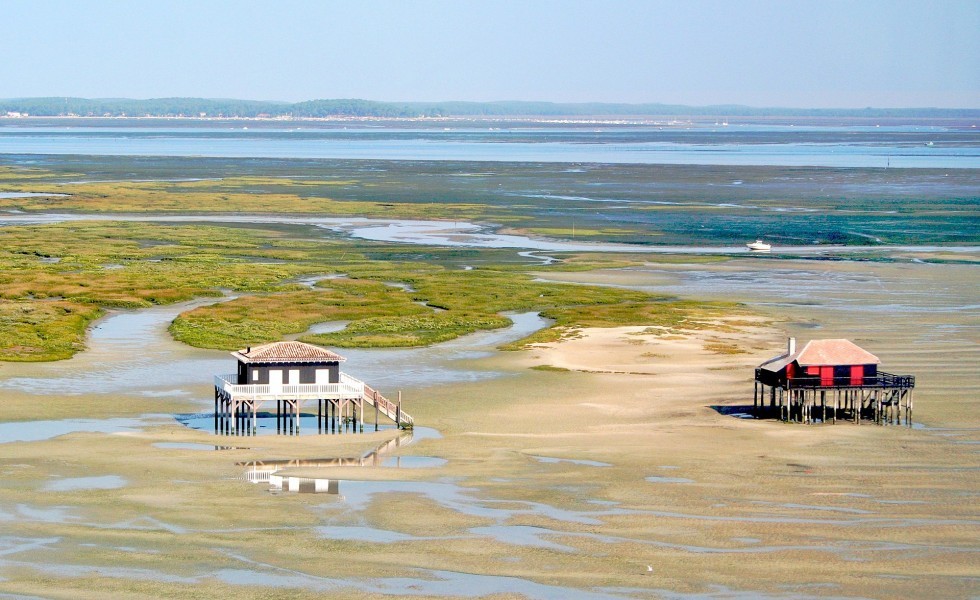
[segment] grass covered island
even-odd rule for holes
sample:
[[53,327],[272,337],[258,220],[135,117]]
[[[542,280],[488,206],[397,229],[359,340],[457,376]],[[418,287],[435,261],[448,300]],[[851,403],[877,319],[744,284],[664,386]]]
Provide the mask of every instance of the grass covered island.
[[[605,287],[536,282],[514,264],[485,263],[467,270],[461,265],[475,254],[430,248],[426,263],[412,263],[398,257],[405,249],[389,245],[324,239],[322,233],[300,227],[275,229],[86,221],[39,226],[1,227],[0,274],[0,310],[4,316],[0,330],[0,358],[7,360],[51,360],[68,358],[83,347],[86,326],[108,309],[145,307],[231,293],[235,298],[188,311],[176,319],[170,329],[176,339],[201,348],[235,349],[280,339],[287,334],[301,334],[320,321],[348,321],[340,332],[302,336],[303,341],[343,347],[424,346],[476,331],[503,327],[510,322],[500,313],[538,311],[555,322],[552,327],[516,345],[560,337],[562,332],[576,327],[652,323],[674,326],[735,308],[731,303],[692,303],[674,298]],[[312,285],[297,282],[312,277]]]

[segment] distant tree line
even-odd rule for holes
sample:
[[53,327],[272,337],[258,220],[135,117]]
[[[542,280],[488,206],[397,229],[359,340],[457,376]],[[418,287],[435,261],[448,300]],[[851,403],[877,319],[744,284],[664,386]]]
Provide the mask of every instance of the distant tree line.
[[9,112],[42,116],[214,117],[241,118],[270,117],[314,118],[335,117],[377,117],[400,118],[435,117],[574,117],[597,116],[697,116],[768,117],[967,118],[980,118],[980,109],[898,108],[832,109],[764,108],[733,105],[694,106],[662,104],[586,103],[561,103],[512,101],[490,102],[383,102],[355,99],[335,99],[313,100],[294,103],[228,99],[176,98],[142,99],[93,99],[66,97],[0,99],[0,116]]

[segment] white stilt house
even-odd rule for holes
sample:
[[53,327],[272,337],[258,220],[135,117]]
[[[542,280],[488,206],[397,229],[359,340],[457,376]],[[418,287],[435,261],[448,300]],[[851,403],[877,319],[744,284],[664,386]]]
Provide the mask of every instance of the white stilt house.
[[374,422],[377,430],[379,415],[383,415],[401,428],[412,428],[413,418],[400,410],[400,401],[392,402],[364,383],[340,371],[340,363],[347,359],[327,349],[297,341],[284,341],[248,348],[232,353],[238,362],[237,374],[215,376],[215,430],[220,433],[247,434],[256,432],[259,407],[268,402],[276,402],[277,432],[298,433],[301,410],[304,403],[318,401],[317,423],[319,431],[335,432],[363,430],[365,405],[375,409]]

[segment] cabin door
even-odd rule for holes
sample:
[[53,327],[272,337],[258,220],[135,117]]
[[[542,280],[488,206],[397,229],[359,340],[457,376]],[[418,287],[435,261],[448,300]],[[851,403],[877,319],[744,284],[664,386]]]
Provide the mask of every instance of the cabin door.
[[269,383],[271,387],[276,388],[281,388],[283,383],[283,371],[278,369],[274,370],[269,370]]

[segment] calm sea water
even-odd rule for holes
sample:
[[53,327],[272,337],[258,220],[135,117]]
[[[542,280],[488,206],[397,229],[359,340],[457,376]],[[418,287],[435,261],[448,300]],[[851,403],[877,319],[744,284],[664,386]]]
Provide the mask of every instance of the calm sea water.
[[0,154],[139,156],[173,156],[417,160],[736,165],[926,168],[980,168],[980,132],[974,129],[956,130],[931,127],[875,130],[871,128],[777,128],[745,125],[731,128],[663,131],[649,128],[602,130],[504,130],[448,129],[444,131],[400,129],[278,129],[153,127],[22,127],[0,126]]

